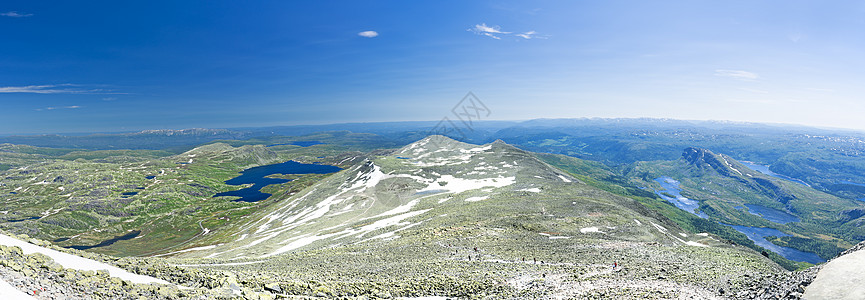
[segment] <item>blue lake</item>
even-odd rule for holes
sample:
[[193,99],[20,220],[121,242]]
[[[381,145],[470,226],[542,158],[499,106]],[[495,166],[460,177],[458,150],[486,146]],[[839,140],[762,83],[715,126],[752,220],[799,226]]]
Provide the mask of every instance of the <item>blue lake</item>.
[[33,220],[40,219],[40,217],[32,216],[31,217],[27,217],[19,219],[10,219],[6,221],[8,222],[20,222],[29,220]]
[[307,147],[315,145],[324,144],[324,143],[317,141],[296,141],[288,143],[275,144],[267,145],[266,147],[280,146],[285,145],[293,145],[303,147]]
[[226,196],[235,196],[241,198],[233,201],[255,202],[267,199],[271,194],[261,192],[262,188],[268,185],[288,182],[291,180],[276,178],[268,178],[267,176],[275,174],[324,174],[336,172],[341,170],[341,168],[334,166],[318,164],[305,164],[293,161],[288,161],[283,163],[262,166],[250,168],[242,171],[240,176],[225,181],[226,184],[233,185],[253,184],[253,186],[234,191],[218,193],[213,197]]
[[743,226],[723,224],[731,227],[744,234],[759,246],[772,251],[790,260],[803,262],[807,262],[815,264],[826,261],[813,253],[797,250],[792,248],[779,246],[772,243],[764,238],[768,236],[791,236],[778,230],[770,228],[763,228]]
[[111,245],[118,241],[125,240],[129,240],[134,238],[139,235],[142,231],[136,230],[123,235],[112,238],[101,242],[95,245],[75,245],[64,247],[68,248],[80,250],[85,250],[99,247],[103,247]]
[[759,172],[766,175],[777,178],[782,179],[810,187],[810,185],[801,180],[773,172],[769,170],[769,166],[762,165],[756,164],[752,162],[746,161],[738,161],[742,164],[751,169]]
[[[800,251],[792,248],[775,245],[765,239],[766,236],[790,236],[776,229],[768,228],[760,228],[734,225],[720,224],[729,226],[744,234],[758,245],[776,253],[790,260],[807,262],[812,263],[819,263],[825,261],[814,253]],[[695,209],[699,207],[699,202],[682,196],[679,182],[669,177],[663,176],[654,180],[662,186],[663,190],[655,192],[662,198],[678,207],[702,218],[708,218],[704,212],[696,213]],[[784,212],[757,205],[749,205],[748,208],[753,212],[760,212],[764,213],[763,217],[772,222],[772,219],[781,220],[788,220],[785,216],[776,214],[770,210],[784,214]],[[675,197],[670,197],[663,194],[665,192]],[[768,218],[767,219],[767,215],[772,215]],[[790,215],[794,218],[799,219],[794,216]]]
[[[686,211],[694,214],[702,218],[707,218],[706,214],[702,212],[698,213],[696,211],[699,206],[699,202],[685,197],[680,194],[681,190],[679,186],[679,182],[669,177],[663,176],[654,180],[662,186],[663,190],[655,192],[663,199],[672,203],[677,207]],[[669,194],[675,197],[670,197],[664,194]]]
[[[792,222],[798,222],[801,220],[794,215],[788,213],[783,211],[759,205],[749,204],[744,204],[748,208],[748,212],[754,215],[760,216],[767,220],[775,223],[784,224]],[[741,207],[736,207],[737,209],[741,209]]]

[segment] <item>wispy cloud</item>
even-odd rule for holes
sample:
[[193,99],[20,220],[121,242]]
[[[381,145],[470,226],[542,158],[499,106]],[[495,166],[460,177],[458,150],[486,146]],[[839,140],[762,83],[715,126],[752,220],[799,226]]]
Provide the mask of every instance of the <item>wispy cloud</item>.
[[527,31],[529,32],[515,34],[515,36],[524,38],[525,39],[530,39],[538,37],[536,36],[537,32],[535,31]]
[[482,24],[477,24],[466,30],[479,35],[487,36],[494,39],[500,40],[504,37],[518,37],[524,39],[529,39],[546,38],[545,36],[541,36],[537,34],[537,32],[533,30],[519,33],[516,33],[507,31],[503,31],[500,26],[495,25],[491,26],[486,25],[485,23],[480,23]]
[[57,84],[53,85],[40,85],[18,86],[14,86],[0,87],[0,93],[25,93],[48,94],[125,94],[127,93],[118,92],[113,90],[97,88],[89,88],[85,86],[76,84]]
[[78,109],[82,107],[77,105],[74,105],[70,106],[52,107],[40,108],[34,109],[37,111],[46,111],[62,109]]
[[719,69],[715,71],[714,75],[717,76],[731,78],[739,80],[751,81],[755,80],[759,78],[758,74],[746,71],[738,70],[733,70]]
[[17,18],[24,17],[29,17],[34,15],[32,14],[25,14],[19,13],[15,11],[12,11],[8,12],[0,13],[0,16],[11,17]]
[[380,34],[378,32],[374,31],[361,31],[363,32],[359,32],[358,35],[363,37],[372,38],[376,37]]
[[484,35],[496,39],[501,39],[498,35],[504,35],[511,34],[511,32],[507,32],[501,31],[500,26],[488,26],[484,23],[480,24],[477,24],[473,27],[467,30],[479,35]]

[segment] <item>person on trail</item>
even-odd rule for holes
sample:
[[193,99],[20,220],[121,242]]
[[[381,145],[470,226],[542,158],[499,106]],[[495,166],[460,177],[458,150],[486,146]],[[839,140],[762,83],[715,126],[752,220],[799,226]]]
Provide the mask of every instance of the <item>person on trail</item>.
[[614,261],[613,269],[616,269],[618,266],[617,261]]

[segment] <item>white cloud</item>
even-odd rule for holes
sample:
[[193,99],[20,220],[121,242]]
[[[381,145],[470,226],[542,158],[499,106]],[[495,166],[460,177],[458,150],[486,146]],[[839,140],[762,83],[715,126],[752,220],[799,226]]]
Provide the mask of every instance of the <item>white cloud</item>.
[[751,81],[759,78],[759,75],[751,72],[739,70],[733,70],[717,69],[714,74],[716,76],[726,77],[741,80]]
[[378,32],[374,31],[362,31],[364,32],[359,32],[358,35],[363,37],[372,38],[376,37],[379,35]]
[[51,110],[64,109],[77,109],[82,107],[77,105],[74,105],[70,106],[52,107],[40,108],[34,109],[37,111]]
[[466,30],[476,34],[491,37],[491,38],[501,40],[501,37],[505,36],[520,37],[518,38],[528,39],[543,38],[538,36],[536,31],[533,30],[521,33],[515,33],[506,31],[502,31],[500,26],[495,25],[491,26],[486,25],[485,23],[480,23],[482,24],[477,24]]
[[17,18],[20,17],[29,17],[34,15],[32,14],[22,14],[15,11],[9,11],[11,12],[0,13],[0,16],[13,17]]
[[469,28],[467,31],[475,32],[475,34],[488,36],[495,39],[502,39],[497,35],[506,35],[512,32],[502,32],[499,26],[488,26],[484,23],[481,24],[476,24],[473,28]]
[[536,31],[530,31],[523,33],[515,34],[515,36],[521,37],[525,39],[531,39],[536,35]]
[[0,87],[0,93],[25,93],[48,94],[127,94],[110,90],[93,88],[82,88],[81,85],[73,84],[58,84],[56,85],[40,85],[18,86],[14,86]]

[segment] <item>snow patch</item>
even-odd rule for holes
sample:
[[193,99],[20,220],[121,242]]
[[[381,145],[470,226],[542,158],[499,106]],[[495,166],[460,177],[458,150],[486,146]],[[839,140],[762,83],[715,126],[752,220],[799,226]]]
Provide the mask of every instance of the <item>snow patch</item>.
[[659,225],[653,222],[650,223],[659,231],[666,234],[668,231],[667,229],[662,226]]
[[31,244],[0,233],[0,244],[20,247],[25,255],[38,252],[46,255],[50,257],[56,262],[66,268],[71,268],[81,270],[107,270],[112,277],[115,277],[135,283],[158,283],[171,285],[172,283],[153,277],[135,274],[111,265],[93,260]]
[[703,247],[707,247],[709,246],[701,243],[700,243],[692,241],[689,241],[684,244],[691,246]]
[[725,164],[730,168],[740,175],[742,175],[742,173],[731,165],[723,155],[719,155],[724,161]]
[[478,197],[470,197],[465,199],[464,201],[469,202],[475,202],[485,200],[489,198],[489,196],[480,196]]
[[409,212],[413,206],[414,207],[417,204],[419,199],[415,199],[403,205],[397,207],[381,214],[378,216],[384,216],[398,214]]
[[24,299],[29,299],[31,300],[36,299],[28,294],[19,290],[10,284],[6,281],[0,278],[0,296],[3,296],[3,299],[17,300]]
[[591,233],[605,233],[601,231],[600,231],[598,227],[585,227],[587,228],[582,228],[581,227],[580,232],[584,234]]
[[487,187],[494,187],[494,188],[507,186],[516,182],[516,177],[502,177],[478,179],[469,179],[457,178],[451,175],[443,175],[437,179],[426,187],[417,191],[420,192],[446,189],[445,190],[452,193],[460,193],[465,191]]

